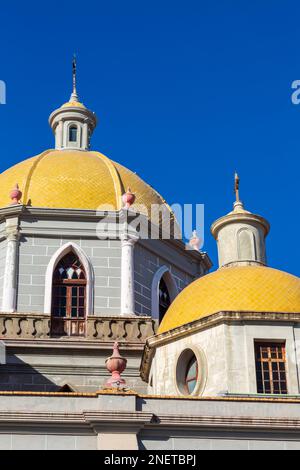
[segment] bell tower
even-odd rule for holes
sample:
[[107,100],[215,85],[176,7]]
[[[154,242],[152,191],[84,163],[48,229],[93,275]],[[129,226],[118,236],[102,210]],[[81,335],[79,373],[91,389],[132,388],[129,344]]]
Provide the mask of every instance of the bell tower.
[[95,114],[84,106],[79,100],[77,92],[77,66],[76,59],[74,56],[73,63],[73,90],[69,101],[51,114],[49,119],[49,123],[55,136],[55,148],[58,150],[77,150],[88,151],[90,148],[90,140],[93,132],[97,124],[97,118]]

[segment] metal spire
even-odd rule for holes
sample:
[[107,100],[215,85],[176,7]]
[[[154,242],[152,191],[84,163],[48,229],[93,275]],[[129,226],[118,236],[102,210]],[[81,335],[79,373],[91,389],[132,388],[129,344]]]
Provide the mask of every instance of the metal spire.
[[75,54],[74,53],[72,65],[73,71],[73,89],[70,101],[73,102],[78,102],[77,85],[77,59]]
[[234,192],[236,196],[236,202],[240,202],[239,188],[240,184],[240,180],[239,176],[236,171],[235,174],[235,181]]

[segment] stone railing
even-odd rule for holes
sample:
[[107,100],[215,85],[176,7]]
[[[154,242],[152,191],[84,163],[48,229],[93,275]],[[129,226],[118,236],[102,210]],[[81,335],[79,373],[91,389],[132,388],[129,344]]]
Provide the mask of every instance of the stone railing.
[[[103,317],[89,316],[87,320],[86,333],[86,337],[71,337],[74,339],[79,339],[83,341],[88,341],[111,342],[118,340],[121,342],[144,343],[148,337],[153,336],[156,331],[156,322],[148,317]],[[0,313],[0,339],[5,340],[13,339],[32,340],[43,340],[51,338],[51,327],[50,316],[41,314]],[[65,335],[62,339],[66,339]]]

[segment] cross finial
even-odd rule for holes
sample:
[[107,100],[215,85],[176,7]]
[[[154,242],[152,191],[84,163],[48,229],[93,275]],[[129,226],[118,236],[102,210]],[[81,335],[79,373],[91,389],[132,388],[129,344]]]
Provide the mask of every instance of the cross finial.
[[240,180],[239,176],[236,171],[235,174],[235,183],[234,190],[236,197],[236,202],[240,202],[239,188],[240,184]]
[[77,86],[77,61],[76,54],[74,54],[73,59],[72,65],[73,79],[73,89],[70,102],[71,101],[78,101]]

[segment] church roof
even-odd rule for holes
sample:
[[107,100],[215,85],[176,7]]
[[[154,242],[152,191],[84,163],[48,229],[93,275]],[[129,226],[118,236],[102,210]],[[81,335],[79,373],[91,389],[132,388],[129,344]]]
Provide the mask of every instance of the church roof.
[[215,272],[204,276],[187,287],[175,300],[167,312],[159,328],[159,334],[222,311],[241,312],[300,313],[300,279],[288,273],[267,267],[261,266],[239,266],[222,268]]
[[129,186],[137,198],[133,209],[137,208],[138,212],[145,213],[142,204],[150,212],[151,204],[162,205],[168,207],[164,200],[157,192],[134,173],[120,164],[114,162],[99,152],[92,151],[88,152],[75,150],[48,150],[39,155],[17,164],[0,175],[0,207],[8,206],[10,202],[8,195],[17,182],[23,194],[21,203],[35,207],[95,210],[120,210],[122,206],[122,196]]

